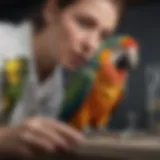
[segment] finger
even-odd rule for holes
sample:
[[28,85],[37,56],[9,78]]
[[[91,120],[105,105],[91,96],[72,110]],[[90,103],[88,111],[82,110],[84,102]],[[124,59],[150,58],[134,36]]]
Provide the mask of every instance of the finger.
[[30,131],[36,135],[37,137],[48,140],[50,142],[56,146],[56,147],[64,149],[69,150],[70,148],[66,140],[57,132],[56,133],[56,129],[52,130],[51,128],[50,130],[50,127],[45,126],[45,129],[43,125],[40,125],[40,123],[35,125],[32,124],[31,128],[30,126]]
[[52,153],[56,151],[56,148],[53,143],[52,143],[46,139],[38,136],[33,133],[32,133],[28,131],[29,132],[26,132],[21,135],[21,139],[25,144],[36,152],[38,152],[42,154],[47,153]]
[[50,136],[50,139],[51,137],[53,143],[59,148],[61,149],[70,150],[70,146],[64,137],[59,134],[59,133],[55,131],[50,134],[48,131],[48,136]]
[[45,122],[46,127],[47,126],[49,126],[53,129],[51,130],[55,130],[60,134],[74,141],[83,142],[85,139],[84,134],[83,136],[80,132],[73,128],[65,124],[55,120],[49,119],[48,118]]

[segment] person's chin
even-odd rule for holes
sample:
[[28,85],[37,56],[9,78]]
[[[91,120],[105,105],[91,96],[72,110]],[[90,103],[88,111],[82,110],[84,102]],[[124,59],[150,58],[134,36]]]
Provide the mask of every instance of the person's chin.
[[76,71],[76,66],[75,66],[71,64],[64,64],[64,67],[67,71],[74,72]]
[[83,62],[82,64],[73,63],[69,62],[70,63],[63,63],[64,68],[69,71],[71,72],[75,72],[80,69],[80,68],[84,66]]

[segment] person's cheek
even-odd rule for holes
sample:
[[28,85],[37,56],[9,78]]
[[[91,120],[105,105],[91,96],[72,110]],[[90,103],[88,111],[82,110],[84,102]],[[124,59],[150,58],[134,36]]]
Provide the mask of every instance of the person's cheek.
[[69,34],[70,32],[69,38],[70,36],[70,41],[75,43],[76,46],[79,45],[84,36],[84,29],[83,31],[82,27],[79,26],[76,21],[72,20],[72,24],[71,22],[70,25],[68,29],[69,29],[68,32]]

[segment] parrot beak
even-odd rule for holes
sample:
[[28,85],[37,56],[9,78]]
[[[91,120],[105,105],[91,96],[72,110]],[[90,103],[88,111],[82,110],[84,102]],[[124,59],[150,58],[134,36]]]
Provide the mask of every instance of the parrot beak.
[[128,60],[127,56],[125,56],[125,53],[124,55],[118,58],[115,64],[116,68],[120,69],[124,70],[122,69],[126,70],[130,70],[132,68],[130,64],[129,59]]
[[135,70],[137,68],[138,64],[138,54],[137,50],[133,48],[131,48],[127,49],[124,53],[123,51],[119,56],[118,55],[114,62],[115,66],[119,69],[124,70]]

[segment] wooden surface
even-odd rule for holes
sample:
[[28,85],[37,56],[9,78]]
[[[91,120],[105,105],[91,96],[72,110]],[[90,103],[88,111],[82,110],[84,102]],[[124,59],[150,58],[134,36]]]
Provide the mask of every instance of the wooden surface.
[[73,159],[77,160],[81,159],[86,160],[88,159],[93,160],[113,160],[121,160],[119,159],[128,160],[135,160],[139,159],[142,160],[151,160],[149,159],[159,160],[160,158],[160,136],[158,135],[150,135],[143,133],[139,133],[127,138],[125,136],[123,137],[119,136],[121,135],[114,134],[102,135],[98,135],[90,136],[86,142],[75,147],[74,148],[72,153],[64,156],[66,160],[67,159]]

